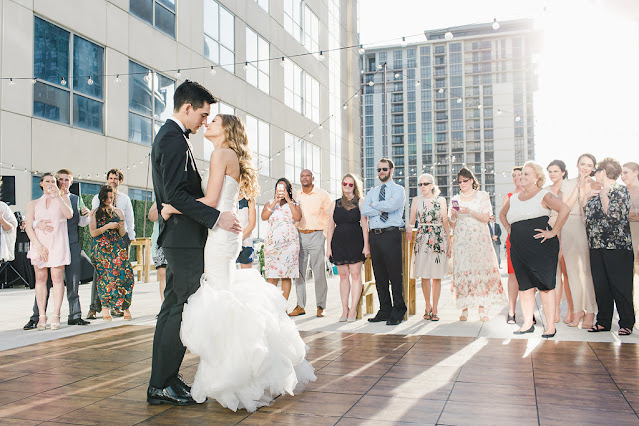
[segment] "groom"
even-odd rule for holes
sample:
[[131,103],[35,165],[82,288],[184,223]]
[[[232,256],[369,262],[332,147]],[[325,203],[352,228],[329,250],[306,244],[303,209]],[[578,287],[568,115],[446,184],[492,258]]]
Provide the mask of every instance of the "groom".
[[[158,245],[163,248],[167,262],[165,298],[158,316],[154,338],[151,376],[147,393],[147,403],[154,404],[168,403],[178,405],[196,404],[190,393],[190,388],[178,373],[186,350],[179,338],[183,307],[189,296],[199,288],[201,276],[204,270],[204,247],[207,236],[207,229],[216,226],[238,234],[242,229],[234,213],[218,211],[196,200],[203,196],[201,181],[188,138],[189,133],[196,133],[201,126],[206,124],[211,105],[217,101],[210,92],[198,83],[187,80],[176,89],[174,96],[174,113],[161,128],[156,136],[151,154],[153,182],[159,216],[160,230]],[[162,203],[171,204],[183,214],[172,215],[166,223],[161,216]]]

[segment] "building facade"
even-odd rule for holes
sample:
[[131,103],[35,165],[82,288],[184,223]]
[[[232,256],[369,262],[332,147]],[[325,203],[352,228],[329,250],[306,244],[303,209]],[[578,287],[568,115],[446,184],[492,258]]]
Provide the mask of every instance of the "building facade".
[[362,55],[362,82],[364,88],[362,99],[362,171],[367,189],[376,185],[376,166],[381,157],[391,158],[395,165],[395,181],[404,187],[411,198],[417,195],[417,179],[423,173],[431,173],[446,198],[459,192],[454,178],[461,167],[466,166],[476,174],[483,189],[490,193],[493,206],[501,209],[501,198],[512,189],[511,168],[534,158],[533,93],[536,89],[536,75],[532,57],[537,48],[537,39],[531,21],[521,20],[490,24],[469,25],[425,32],[425,41],[409,44],[405,43],[369,49]]
[[[220,100],[212,112],[236,114],[244,120],[259,171],[262,191],[258,206],[272,198],[275,181],[283,176],[296,183],[303,168],[312,169],[318,185],[337,195],[342,173],[360,170],[359,111],[341,108],[359,84],[359,55],[356,49],[338,49],[357,44],[357,3],[339,0],[120,0],[40,1],[0,0],[0,77],[0,168],[6,182],[15,181],[15,209],[25,212],[28,201],[41,195],[38,185],[40,172],[68,168],[74,173],[83,193],[95,193],[105,181],[105,172],[113,167],[123,169],[128,194],[136,200],[151,196],[152,187],[148,158],[156,131],[173,112],[173,91],[185,79],[199,81]],[[207,169],[212,144],[202,137],[202,130],[190,138],[200,171]]]

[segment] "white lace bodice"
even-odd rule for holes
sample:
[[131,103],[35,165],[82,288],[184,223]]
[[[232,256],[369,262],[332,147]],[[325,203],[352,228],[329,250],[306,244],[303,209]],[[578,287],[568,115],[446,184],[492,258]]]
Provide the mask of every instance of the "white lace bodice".
[[527,220],[544,216],[550,216],[551,211],[544,208],[542,202],[544,197],[549,191],[542,188],[537,194],[528,200],[522,201],[518,198],[521,193],[513,194],[510,199],[510,204],[507,216],[508,223],[512,224],[519,221]]
[[[226,211],[231,211],[237,214],[237,208],[239,192],[239,183],[229,175],[225,175],[221,191],[220,198],[219,196],[216,209],[221,212]],[[209,173],[207,170],[202,177],[202,190],[206,195],[207,186],[209,178]]]

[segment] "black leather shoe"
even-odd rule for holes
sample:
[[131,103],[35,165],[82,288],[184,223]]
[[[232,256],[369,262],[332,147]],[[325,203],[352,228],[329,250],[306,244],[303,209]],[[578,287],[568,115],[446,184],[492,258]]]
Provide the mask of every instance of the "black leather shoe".
[[520,335],[529,333],[533,333],[535,328],[535,327],[533,324],[529,329],[521,331],[519,330],[514,331],[513,334],[516,335]]
[[68,320],[68,325],[88,325],[91,323],[88,321],[86,321],[81,318],[74,318],[76,319],[72,319]]
[[546,333],[542,334],[542,338],[549,339],[549,338],[553,338],[556,334],[556,329],[555,332],[551,334],[550,333]]
[[386,321],[386,325],[396,325],[400,324],[402,320],[400,319],[390,319]]
[[156,388],[150,385],[149,386],[147,392],[147,402],[152,405],[157,405],[165,403],[184,406],[185,405],[193,405],[197,402],[191,397],[190,393],[186,392],[174,385],[170,385],[163,389]]
[[22,328],[25,330],[29,330],[38,328],[37,327],[37,321],[31,320],[29,320],[27,324]]
[[368,319],[369,322],[374,322],[372,323],[379,322],[384,322],[388,321],[388,318],[383,318],[378,316],[380,315],[376,315],[375,317],[371,318]]
[[111,316],[116,317],[122,317],[124,316],[124,312],[121,309],[117,308],[113,308],[110,310]]
[[181,389],[185,392],[190,393],[191,391],[191,387],[184,381],[183,377],[179,374],[173,379],[172,384]]

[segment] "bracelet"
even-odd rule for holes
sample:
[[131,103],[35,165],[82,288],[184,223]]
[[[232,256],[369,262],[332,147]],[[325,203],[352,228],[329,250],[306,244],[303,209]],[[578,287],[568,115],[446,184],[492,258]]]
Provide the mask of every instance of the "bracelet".
[[266,205],[265,208],[269,211],[273,212],[273,209],[268,207],[268,205]]

